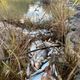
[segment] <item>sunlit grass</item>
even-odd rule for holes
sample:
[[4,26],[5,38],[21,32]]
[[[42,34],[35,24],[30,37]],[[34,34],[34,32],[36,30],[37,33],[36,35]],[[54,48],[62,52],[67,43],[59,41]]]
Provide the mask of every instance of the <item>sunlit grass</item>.
[[[6,38],[4,35],[3,38],[0,38],[3,42],[3,46],[2,44],[3,48],[3,49],[5,56],[5,58],[1,61],[0,62],[0,80],[24,80],[26,72],[27,60],[27,56],[26,55],[28,54],[26,54],[29,43],[29,37],[23,34],[22,31],[17,30],[14,28],[15,29],[11,28],[8,28],[3,31],[5,32],[0,33],[0,36],[4,34],[2,33],[7,34]],[[4,42],[3,40],[4,38]],[[7,38],[9,39],[6,39]]]
[[73,4],[74,3],[73,5],[77,4],[80,4],[80,0],[73,0]]
[[27,12],[28,6],[29,4],[34,2],[34,0],[1,0],[0,3],[0,14],[2,17],[3,15],[5,19],[6,18],[9,19],[7,18],[13,19],[17,19],[17,20],[21,18],[24,14],[25,13]]

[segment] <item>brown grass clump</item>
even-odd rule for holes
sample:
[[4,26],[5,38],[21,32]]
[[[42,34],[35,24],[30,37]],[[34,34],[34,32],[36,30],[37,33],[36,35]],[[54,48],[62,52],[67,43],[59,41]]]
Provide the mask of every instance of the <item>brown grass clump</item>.
[[[54,0],[53,3],[52,3],[48,6],[46,11],[51,12],[51,13],[53,17],[54,18],[50,21],[46,22],[42,24],[37,24],[33,23],[28,20],[25,21],[25,23],[21,23],[18,21],[14,20],[9,22],[10,24],[7,24],[6,21],[3,23],[0,22],[0,80],[26,80],[24,79],[26,75],[26,68],[28,61],[27,54],[26,54],[27,52],[29,43],[31,39],[30,39],[28,35],[27,36],[23,34],[22,30],[21,28],[17,28],[12,25],[11,24],[14,24],[22,27],[22,29],[24,24],[25,26],[30,28],[31,29],[42,28],[46,28],[50,30],[56,31],[56,35],[58,39],[66,39],[62,36],[66,37],[65,36],[67,32],[66,26],[66,22],[71,15],[73,15],[68,6],[67,5],[67,0]],[[65,57],[65,60],[67,64],[66,63],[67,67],[67,70],[65,71],[64,69],[64,73],[61,74],[61,76],[63,79],[64,80],[71,80],[71,79],[73,80],[74,74],[76,69],[80,64],[80,44],[76,46],[78,47],[76,48],[75,49],[73,42],[71,40],[71,36],[73,35],[70,35],[66,40],[65,51],[64,50],[65,54],[64,53]],[[4,18],[3,16],[0,17]],[[76,2],[75,0],[75,2],[74,5]]]
[[[49,28],[52,27],[52,29],[56,31],[57,36],[59,39],[66,35],[66,34],[68,31],[68,25],[66,25],[66,21],[67,22],[69,17],[73,15],[74,15],[74,11],[72,10],[68,7],[68,2],[70,1],[64,0],[54,0],[54,2],[53,0],[49,6],[44,6],[45,11],[52,14],[53,18],[49,23],[50,23],[48,26]],[[57,34],[57,32],[58,32],[58,33]]]
[[26,54],[28,47],[30,39],[29,37],[23,34],[21,29],[19,28],[13,27],[10,25],[5,26],[7,25],[4,26],[1,28],[5,30],[1,31],[0,32],[0,43],[2,43],[1,46],[3,49],[4,54],[4,58],[0,59],[1,60],[0,63],[1,64],[0,69],[0,80],[15,80],[13,79],[18,80],[24,80],[25,73],[27,64],[28,59],[27,61],[27,54]]

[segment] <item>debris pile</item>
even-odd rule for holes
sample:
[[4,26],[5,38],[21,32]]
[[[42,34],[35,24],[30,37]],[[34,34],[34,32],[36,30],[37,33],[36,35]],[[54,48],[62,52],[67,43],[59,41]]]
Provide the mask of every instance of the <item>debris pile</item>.
[[30,53],[28,54],[30,61],[30,62],[27,67],[26,74],[27,72],[27,79],[25,80],[57,80],[58,78],[58,73],[56,69],[55,63],[56,59],[58,61],[56,57],[56,54],[58,56],[62,54],[64,54],[62,49],[62,53],[59,52],[59,50],[61,47],[59,43],[57,42],[59,41],[54,42],[49,39],[48,42],[46,39],[45,41],[41,39],[45,37],[44,36],[51,37],[51,34],[53,37],[53,33],[51,33],[47,30],[36,30],[38,31],[31,32],[28,34],[32,36],[30,37],[37,37],[35,36],[39,37],[37,36],[42,35],[42,37],[39,38],[32,41],[30,46],[29,47]]

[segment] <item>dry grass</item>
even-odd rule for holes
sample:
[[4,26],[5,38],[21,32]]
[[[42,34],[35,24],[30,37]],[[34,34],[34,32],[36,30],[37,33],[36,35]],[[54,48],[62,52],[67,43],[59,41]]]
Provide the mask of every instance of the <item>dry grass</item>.
[[67,11],[69,11],[67,6],[66,5],[66,1],[64,0],[56,0],[55,3],[52,4],[51,10],[54,18],[54,22],[53,25],[55,25],[59,30],[59,32],[63,34],[64,32],[65,26],[65,22],[68,18],[69,16],[69,12]]
[[[30,43],[30,38],[27,36],[23,35],[22,30],[19,30],[15,28],[13,27],[15,26],[7,27],[11,25],[4,25],[4,28],[3,27],[2,30],[0,26],[1,31],[0,32],[0,44],[3,49],[3,55],[4,53],[3,60],[0,61],[0,80],[25,80],[24,77],[25,79],[26,71],[25,73],[26,69],[26,68],[28,60],[26,54],[28,47],[29,41]],[[50,6],[48,6],[48,13],[50,10],[54,18],[54,19],[49,22],[46,22],[42,24],[35,24],[31,22],[28,19],[24,24],[26,25],[33,29],[36,28],[45,28],[49,29],[51,28],[58,33],[57,34],[58,37],[64,39],[61,37],[65,36],[65,34],[67,31],[66,27],[65,29],[66,24],[65,23],[72,14],[73,16],[72,11],[70,11],[66,4],[66,1],[68,0],[55,0],[54,3],[50,4]],[[76,67],[77,64],[80,64],[79,62],[80,60],[79,53],[80,53],[80,49],[79,50],[79,52],[75,52],[72,49],[71,45],[72,45],[70,41],[69,41],[65,44],[67,44],[65,48],[65,59],[68,64],[68,73],[63,73],[66,74],[67,80],[71,80],[74,74]],[[77,0],[75,1],[74,2],[75,5]],[[64,80],[63,76],[61,76],[63,79]],[[3,16],[0,17],[4,18]],[[72,54],[73,52],[73,56]],[[80,48],[80,45],[79,47]]]
[[16,27],[11,28],[13,27],[11,26],[10,28],[10,25],[2,27],[5,28],[2,33],[1,31],[0,34],[0,42],[4,44],[0,45],[3,47],[4,55],[5,55],[3,59],[1,60],[3,61],[0,61],[1,66],[0,69],[0,80],[15,80],[13,79],[18,80],[24,80],[24,77],[26,72],[24,71],[26,71],[27,61],[28,61],[27,58],[27,54],[26,54],[28,47],[30,39],[29,37],[24,35],[21,30],[16,29]]

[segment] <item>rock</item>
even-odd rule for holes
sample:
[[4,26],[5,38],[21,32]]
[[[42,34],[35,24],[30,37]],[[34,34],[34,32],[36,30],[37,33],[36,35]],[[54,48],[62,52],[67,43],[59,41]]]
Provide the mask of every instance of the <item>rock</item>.
[[[33,5],[30,5],[27,13],[25,14],[24,15],[22,20],[21,18],[21,21],[22,23],[27,20],[31,21],[33,23],[40,23],[38,24],[51,20],[52,18],[52,14],[51,13],[47,13],[43,8],[42,5],[41,7],[39,2],[37,2]],[[48,2],[48,0],[45,1]]]
[[[66,43],[65,48],[65,52],[66,60],[69,64],[71,66],[74,68],[77,64],[79,68],[80,64],[80,30],[78,31],[77,29],[76,31],[72,31],[69,33],[68,34],[66,38],[66,42],[64,43]],[[77,79],[72,79],[75,80]],[[75,72],[76,72],[76,71],[75,70]]]
[[76,10],[79,11],[80,11],[80,4],[79,4],[75,6]]
[[75,13],[74,16],[73,16],[69,19],[69,23],[68,23],[70,27],[71,30],[76,30],[80,29],[80,5],[76,5],[74,9],[75,9]]
[[66,38],[66,45],[65,50],[67,54],[71,56],[74,55],[76,56],[74,57],[78,57],[75,59],[79,59],[80,51],[80,30],[76,30],[78,31],[73,31],[69,33],[68,34]]
[[70,19],[69,24],[70,30],[74,30],[72,31],[80,29],[80,12],[76,14],[71,18],[73,19]]

